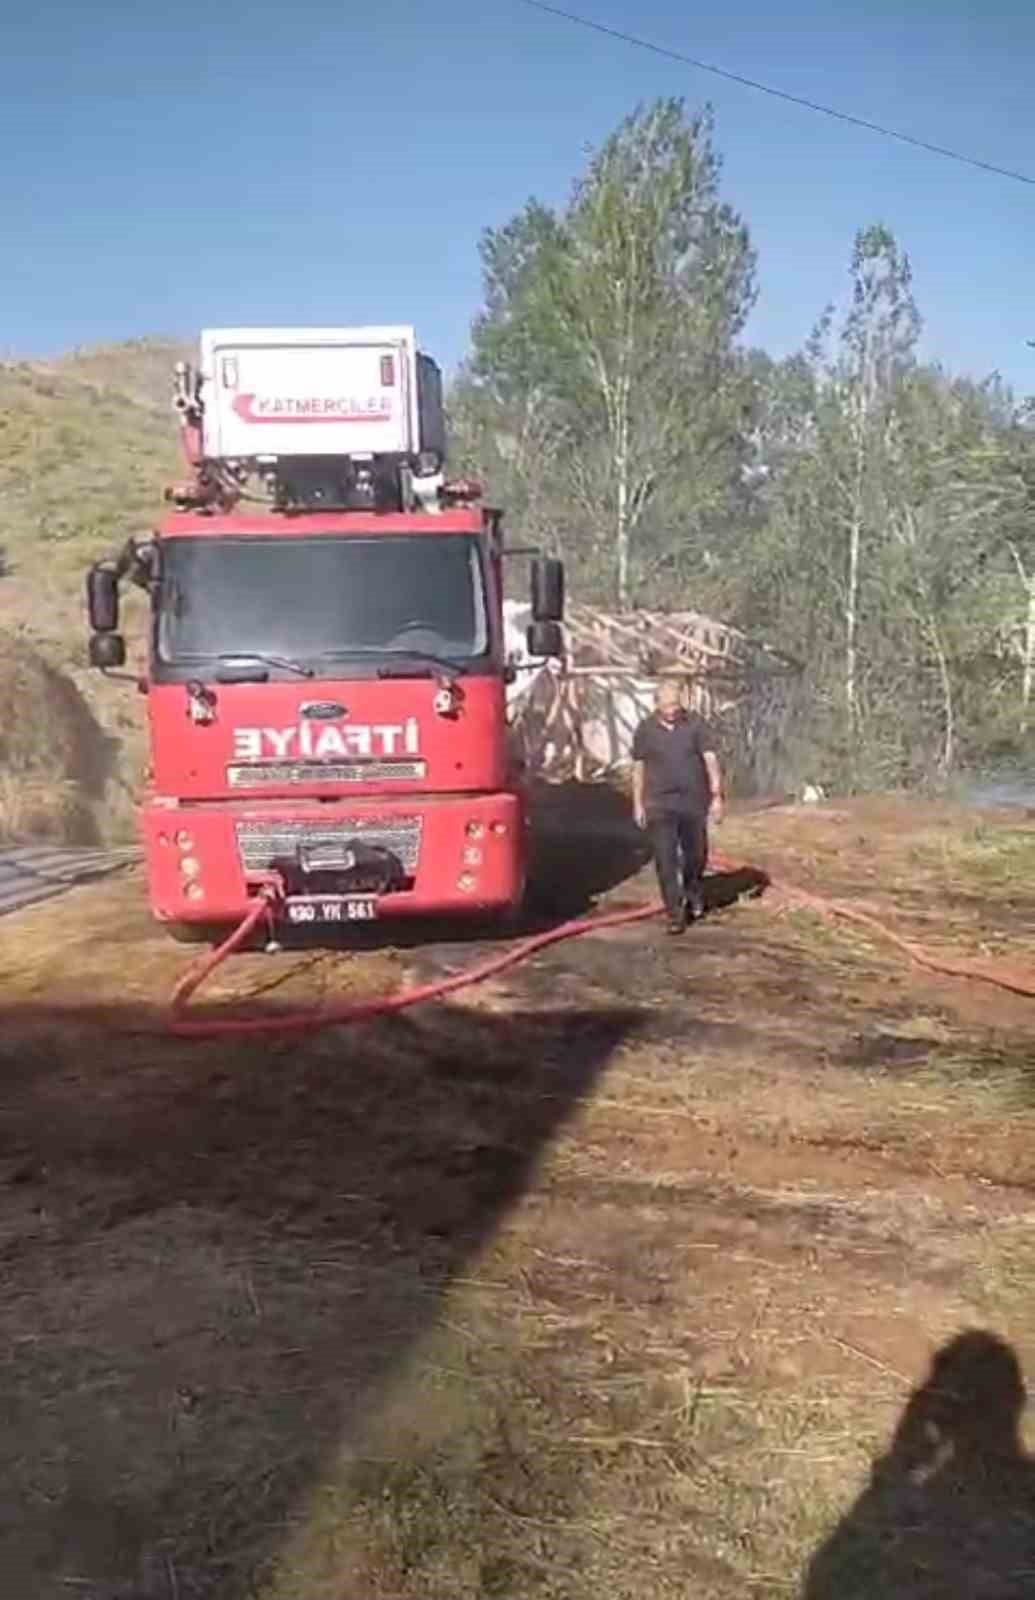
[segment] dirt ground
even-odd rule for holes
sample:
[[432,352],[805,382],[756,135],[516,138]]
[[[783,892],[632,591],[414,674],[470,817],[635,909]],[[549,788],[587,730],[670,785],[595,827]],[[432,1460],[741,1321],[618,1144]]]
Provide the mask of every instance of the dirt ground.
[[[300,1039],[185,1044],[160,1035],[160,1002],[192,958],[151,927],[140,878],[130,873],[0,923],[0,1361],[0,1571],[15,1600],[574,1600],[1019,1597],[1035,1594],[1035,1440],[1024,1415],[1024,1373],[1035,1368],[1035,1001],[919,972],[878,939],[746,893],[752,878],[715,880],[710,915],[678,942],[646,923],[557,946],[487,986],[393,1018]],[[967,814],[916,800],[744,812],[723,826],[722,850],[799,884],[857,901],[931,947],[1035,967],[1035,828],[1026,817]],[[654,889],[619,799],[601,790],[552,796],[541,821],[533,921],[545,925],[588,904],[631,905]],[[206,993],[257,1008],[379,993],[474,960],[482,944],[438,939],[409,947],[240,956]]]

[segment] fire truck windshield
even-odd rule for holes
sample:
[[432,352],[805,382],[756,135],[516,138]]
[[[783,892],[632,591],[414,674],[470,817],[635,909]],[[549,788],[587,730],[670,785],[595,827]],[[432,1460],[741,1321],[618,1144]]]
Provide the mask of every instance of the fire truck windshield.
[[193,668],[226,657],[281,658],[287,664],[307,663],[318,668],[333,660],[361,676],[391,662],[396,670],[411,654],[416,663],[438,658],[462,668],[488,655],[490,641],[484,577],[477,538],[461,534],[331,535],[283,537],[259,536],[172,537],[162,540],[160,578],[155,608],[155,664],[158,671]]

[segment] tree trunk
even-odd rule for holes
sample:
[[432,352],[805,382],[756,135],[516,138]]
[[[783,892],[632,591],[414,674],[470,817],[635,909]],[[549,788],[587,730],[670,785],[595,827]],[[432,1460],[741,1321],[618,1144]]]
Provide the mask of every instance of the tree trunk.
[[624,613],[630,609],[631,602],[629,577],[630,549],[629,437],[627,397],[623,390],[619,398],[615,447],[616,503],[616,541],[617,597],[619,610]]
[[854,515],[851,523],[849,538],[849,567],[845,614],[846,653],[845,662],[845,696],[851,735],[854,741],[858,726],[857,647],[858,597],[860,563],[861,523],[859,516]]
[[1028,731],[1031,708],[1032,693],[1035,686],[1035,573],[1028,573],[1017,546],[1011,545],[1011,553],[1021,582],[1026,592],[1026,610],[1023,628],[1020,730],[1023,736]]
[[868,440],[870,368],[869,342],[867,338],[860,361],[858,402],[856,422],[856,450],[854,490],[849,529],[848,581],[845,608],[845,698],[853,749],[852,758],[854,764],[859,729],[857,638],[864,491]]
[[938,769],[944,778],[951,771],[955,758],[955,706],[951,674],[938,627],[932,622],[928,627],[937,662],[942,699],[943,725],[943,743]]
[[1028,732],[1033,687],[1035,683],[1035,575],[1027,577],[1027,601],[1024,631],[1022,682],[1021,693],[1021,734]]

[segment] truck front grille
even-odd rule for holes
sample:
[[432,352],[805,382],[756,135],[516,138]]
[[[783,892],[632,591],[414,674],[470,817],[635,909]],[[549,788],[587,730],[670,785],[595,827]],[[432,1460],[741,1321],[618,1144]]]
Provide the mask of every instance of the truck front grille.
[[398,859],[408,877],[416,875],[420,849],[421,817],[357,817],[338,820],[334,823],[281,820],[239,822],[236,826],[237,843],[245,873],[269,871],[279,863],[294,862],[299,859],[299,846],[315,853],[322,848],[332,851],[351,842],[360,842],[371,847],[389,851]]
[[257,788],[269,785],[289,785],[324,783],[356,783],[390,781],[420,781],[426,776],[426,763],[421,760],[391,760],[387,761],[362,761],[343,763],[313,762],[273,762],[233,765],[227,768],[227,785],[236,788]]

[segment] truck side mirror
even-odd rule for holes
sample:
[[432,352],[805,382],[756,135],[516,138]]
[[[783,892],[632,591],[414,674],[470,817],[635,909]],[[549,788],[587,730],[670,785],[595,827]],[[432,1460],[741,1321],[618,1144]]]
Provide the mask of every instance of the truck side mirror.
[[563,620],[565,598],[564,563],[558,559],[539,557],[532,562],[531,573],[531,605],[533,620],[538,623],[559,623]]
[[563,631],[558,621],[534,621],[527,630],[526,641],[529,655],[537,658],[562,657],[564,649]]
[[114,633],[119,627],[119,604],[118,577],[110,567],[99,564],[89,570],[87,578],[87,602],[90,625],[95,634]]
[[91,666],[103,670],[114,670],[124,666],[126,659],[126,648],[124,639],[121,634],[113,631],[92,633],[89,642],[89,661]]

